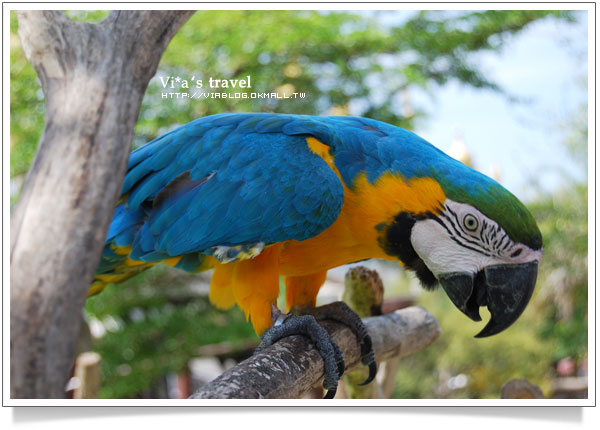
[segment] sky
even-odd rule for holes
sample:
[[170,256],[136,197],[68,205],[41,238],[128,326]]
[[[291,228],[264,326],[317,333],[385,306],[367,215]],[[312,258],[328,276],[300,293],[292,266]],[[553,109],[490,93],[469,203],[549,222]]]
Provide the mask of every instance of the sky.
[[450,83],[434,91],[434,97],[417,93],[411,95],[414,105],[424,106],[429,115],[427,120],[417,125],[415,132],[446,152],[450,150],[453,140],[461,137],[470,154],[475,168],[490,176],[494,166],[499,168],[501,183],[521,199],[527,200],[534,197],[536,192],[531,185],[532,179],[537,179],[545,191],[555,191],[564,179],[557,168],[564,168],[577,179],[587,180],[586,174],[572,162],[562,142],[566,135],[559,125],[569,119],[576,108],[587,101],[587,12],[577,12],[578,22],[574,24],[563,23],[550,19],[532,24],[508,42],[500,53],[481,53],[474,57],[486,76],[510,93],[526,101],[520,102],[510,101],[507,96],[488,90],[478,90],[455,83]]

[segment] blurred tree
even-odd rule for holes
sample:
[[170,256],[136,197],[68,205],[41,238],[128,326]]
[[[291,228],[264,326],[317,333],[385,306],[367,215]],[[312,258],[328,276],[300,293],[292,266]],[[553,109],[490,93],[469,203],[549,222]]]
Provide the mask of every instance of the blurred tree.
[[170,372],[177,372],[186,367],[189,359],[198,356],[199,346],[227,342],[232,351],[248,348],[247,340],[256,338],[251,325],[247,324],[243,313],[237,308],[227,311],[220,311],[209,304],[207,296],[208,280],[206,275],[192,275],[160,265],[120,285],[111,285],[99,296],[89,299],[86,308],[86,317],[97,337],[98,330],[107,332],[95,340],[93,348],[102,356],[102,371],[103,381],[100,393],[101,398],[127,398],[140,396],[142,392],[149,391],[156,382]]
[[[266,111],[309,114],[346,113],[374,118],[412,129],[415,119],[425,114],[417,107],[404,110],[411,116],[402,116],[402,100],[406,90],[417,87],[433,92],[436,86],[455,79],[469,86],[502,91],[497,84],[486,79],[468,55],[483,50],[499,50],[508,38],[536,20],[551,18],[571,21],[573,17],[569,11],[515,11],[447,12],[440,11],[359,13],[353,12],[280,11],[200,11],[192,17],[175,37],[162,58],[156,77],[151,81],[142,106],[136,131],[138,145],[150,140],[168,129],[201,116],[230,111]],[[33,70],[23,56],[16,33],[17,22],[13,11],[11,21],[11,177],[27,172],[43,127],[43,96]],[[305,99],[164,99],[160,77],[176,76],[206,80],[210,78],[237,79],[250,75],[252,79],[252,90],[259,92],[306,92]],[[97,22],[106,12],[71,12],[70,17]]]
[[553,358],[557,361],[564,358],[574,358],[577,365],[582,365],[587,356],[588,333],[587,329],[588,313],[588,199],[587,168],[588,140],[587,103],[580,106],[570,117],[565,126],[566,137],[564,143],[576,164],[585,174],[583,183],[576,180],[574,175],[564,172],[562,187],[551,195],[544,195],[530,207],[538,222],[544,238],[544,256],[543,263],[544,271],[539,278],[545,285],[539,306],[539,311],[544,317],[544,323],[540,330],[542,337],[556,342]]

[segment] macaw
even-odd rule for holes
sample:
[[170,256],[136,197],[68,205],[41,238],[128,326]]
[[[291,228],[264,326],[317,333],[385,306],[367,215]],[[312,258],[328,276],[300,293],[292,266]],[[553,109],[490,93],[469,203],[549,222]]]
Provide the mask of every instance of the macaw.
[[[193,273],[214,268],[208,297],[215,306],[224,310],[238,304],[263,340],[262,347],[290,334],[304,333],[314,339],[325,361],[325,385],[331,398],[343,369],[343,356],[311,314],[295,318],[283,317],[276,307],[280,277],[284,277],[287,310],[313,307],[328,270],[341,265],[372,258],[392,260],[415,272],[423,287],[431,291],[439,283],[455,305],[470,318],[480,322],[479,307],[487,305],[492,317],[477,337],[491,336],[507,328],[521,315],[532,295],[542,254],[542,237],[533,216],[513,194],[491,179],[452,158],[412,132],[372,119],[345,116],[325,117],[302,115],[255,113],[232,113],[203,117],[166,133],[131,153],[119,203],[107,235],[105,247],[89,294],[95,294],[112,282],[120,282],[159,262]],[[359,337],[364,364],[372,370],[366,383],[373,378],[375,365],[370,339],[358,317],[344,308],[329,308],[324,315],[347,323]]]

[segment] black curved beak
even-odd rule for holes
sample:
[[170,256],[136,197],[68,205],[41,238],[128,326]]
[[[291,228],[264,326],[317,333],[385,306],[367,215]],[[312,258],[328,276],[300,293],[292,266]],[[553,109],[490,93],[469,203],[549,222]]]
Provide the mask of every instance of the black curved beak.
[[478,311],[480,306],[487,306],[491,314],[491,319],[483,329],[475,337],[479,338],[494,335],[504,330],[514,323],[522,313],[529,302],[534,290],[537,276],[538,262],[534,261],[529,263],[497,265],[487,267],[475,275],[471,273],[464,272],[443,274],[439,276],[439,281],[452,302],[466,315],[474,321],[482,321]]

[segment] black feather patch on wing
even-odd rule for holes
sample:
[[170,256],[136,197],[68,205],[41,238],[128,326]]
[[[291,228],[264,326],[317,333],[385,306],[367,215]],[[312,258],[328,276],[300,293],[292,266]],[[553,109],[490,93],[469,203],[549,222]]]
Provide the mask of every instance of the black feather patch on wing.
[[153,208],[159,208],[164,202],[170,198],[188,190],[199,186],[207,182],[215,173],[211,173],[211,174],[196,180],[191,179],[190,175],[190,171],[186,171],[178,176],[165,186],[156,196],[153,201]]

